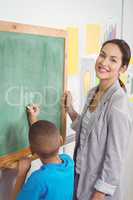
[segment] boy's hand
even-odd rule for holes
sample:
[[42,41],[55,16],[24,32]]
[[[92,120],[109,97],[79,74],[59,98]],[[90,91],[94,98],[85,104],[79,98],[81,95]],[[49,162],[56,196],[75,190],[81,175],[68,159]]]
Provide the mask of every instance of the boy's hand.
[[30,116],[37,117],[39,115],[40,111],[40,109],[38,105],[34,104],[27,106],[27,111]]
[[39,120],[37,118],[40,112],[40,109],[38,105],[34,104],[27,106],[27,110],[29,118],[30,123],[31,125],[37,121]]
[[26,176],[26,175],[29,170],[31,166],[31,158],[23,158],[21,159],[20,159],[18,167],[18,176]]

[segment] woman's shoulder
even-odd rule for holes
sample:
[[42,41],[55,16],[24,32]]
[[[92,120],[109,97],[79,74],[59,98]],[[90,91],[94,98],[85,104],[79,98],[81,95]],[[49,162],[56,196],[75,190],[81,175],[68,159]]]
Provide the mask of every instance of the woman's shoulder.
[[130,118],[131,120],[133,117],[133,106],[131,106],[131,104],[129,102],[127,93],[125,93],[125,92],[122,88],[120,89],[115,91],[112,96],[110,100],[111,101],[110,112],[111,113],[115,112],[115,113],[117,112],[122,115],[126,115],[125,116]]
[[128,97],[127,93],[122,89],[124,88],[120,88],[118,89],[112,94],[111,98],[112,104],[113,102],[115,106],[115,104],[118,105],[116,104],[120,105],[124,103],[125,103],[126,106],[128,103]]

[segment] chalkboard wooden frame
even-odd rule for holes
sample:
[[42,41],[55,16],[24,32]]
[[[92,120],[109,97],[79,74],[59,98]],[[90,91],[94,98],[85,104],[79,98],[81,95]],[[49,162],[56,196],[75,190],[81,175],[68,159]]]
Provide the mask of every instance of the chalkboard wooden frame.
[[[68,54],[67,56],[68,48],[68,39],[67,32],[64,30],[52,28],[50,28],[38,26],[29,25],[17,23],[14,22],[0,21],[0,32],[10,32],[21,33],[37,35],[44,36],[56,37],[63,38],[65,41],[64,61],[64,76],[63,91],[67,90],[66,89],[67,75],[67,62]],[[0,157],[0,168],[11,168],[16,167],[17,161],[21,158],[25,156],[31,155],[31,153],[30,148],[26,148],[18,152],[12,153],[10,153],[7,155]],[[62,105],[61,110],[61,131],[63,138],[65,144],[66,136],[66,114],[64,109]],[[35,156],[33,156],[33,159],[37,157]]]

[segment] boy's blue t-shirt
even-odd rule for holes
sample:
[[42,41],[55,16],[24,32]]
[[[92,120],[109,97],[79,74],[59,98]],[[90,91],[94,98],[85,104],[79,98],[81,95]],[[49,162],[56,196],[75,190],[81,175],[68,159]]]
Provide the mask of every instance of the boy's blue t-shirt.
[[62,154],[61,153],[60,158],[63,162],[59,164],[48,164],[44,165],[38,170],[32,173],[32,174],[22,188],[22,189],[18,195],[17,200],[71,200],[73,199],[74,179],[74,163],[72,159],[67,155],[66,154]]

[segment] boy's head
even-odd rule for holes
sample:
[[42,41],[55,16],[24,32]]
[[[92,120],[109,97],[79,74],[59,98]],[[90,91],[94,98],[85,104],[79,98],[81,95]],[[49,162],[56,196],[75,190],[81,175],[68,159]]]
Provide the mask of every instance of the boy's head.
[[61,144],[61,138],[59,130],[56,127],[53,123],[43,120],[39,120],[30,127],[29,132],[29,140],[32,152],[37,154],[40,157],[44,159],[47,159],[57,155],[59,148]]

